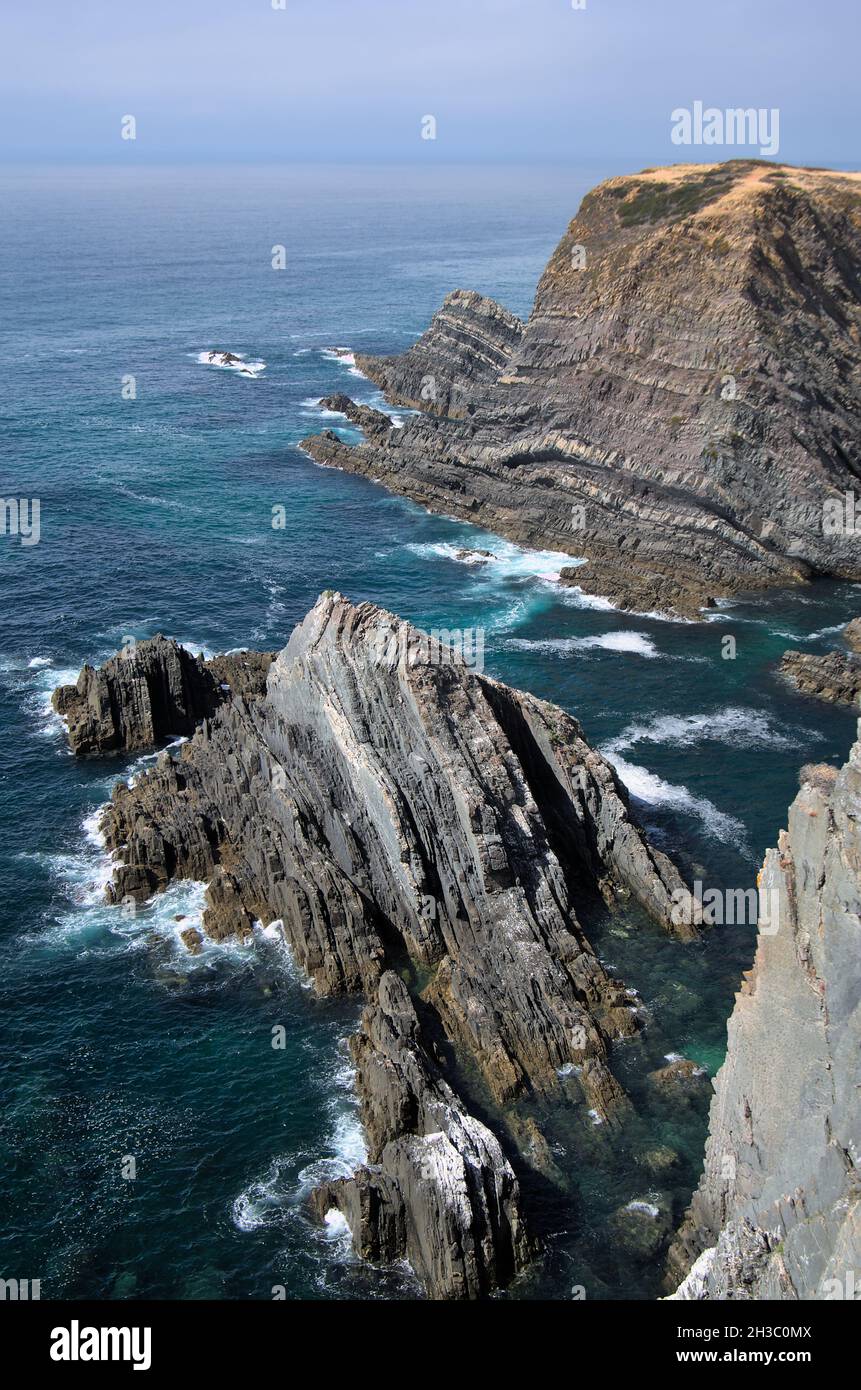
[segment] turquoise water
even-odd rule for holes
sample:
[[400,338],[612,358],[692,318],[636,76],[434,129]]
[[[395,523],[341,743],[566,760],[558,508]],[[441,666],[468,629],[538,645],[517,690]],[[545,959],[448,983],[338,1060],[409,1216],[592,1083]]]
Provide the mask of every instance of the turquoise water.
[[[853,735],[853,716],[794,696],[773,675],[785,646],[823,651],[859,605],[858,586],[823,584],[728,607],[696,626],[590,607],[554,583],[560,557],[529,553],[463,524],[428,516],[369,482],[314,466],[295,445],[323,422],[317,398],[342,388],[379,405],[378,393],[325,350],[333,345],[392,352],[412,341],[451,287],[474,287],[527,314],[537,277],[583,193],[599,176],[581,171],[330,169],[11,171],[3,175],[5,233],[0,246],[0,318],[3,358],[1,495],[41,499],[41,542],[30,547],[0,536],[3,615],[0,649],[0,931],[0,985],[4,1022],[0,1148],[5,1208],[0,1275],[41,1279],[43,1297],[270,1297],[273,1284],[300,1298],[402,1297],[414,1292],[404,1273],[362,1269],[342,1242],[307,1223],[302,1199],[323,1173],[345,1172],[362,1154],[344,1044],[360,1005],[315,1001],[273,940],[186,956],[177,935],[200,908],[199,890],[182,884],[131,923],[100,904],[105,868],[92,817],[125,764],[76,764],[48,705],[51,688],[134,637],[163,631],[204,650],[281,645],[323,587],[374,600],[426,627],[483,627],[489,672],[568,707],[616,763],[654,837],[709,886],[751,887],[765,846],[774,843],[805,760],[843,761]],[[538,1117],[556,1156],[559,1180],[532,1195],[548,1258],[514,1295],[566,1297],[577,1282],[593,1297],[652,1296],[657,1274],[614,1252],[603,1223],[615,1208],[656,1188],[636,1161],[643,1148],[665,1142],[681,1156],[671,1184],[657,1184],[680,1211],[695,1180],[704,1132],[703,1106],[664,1111],[643,1099],[644,1119],[612,1146],[557,1113]],[[589,923],[601,956],[639,991],[650,1020],[642,1041],[621,1048],[616,1063],[634,1093],[646,1097],[643,1074],[674,1050],[717,1069],[733,992],[752,955],[752,927],[723,927],[687,951],[632,917]],[[199,363],[207,348],[230,349],[267,364],[255,380]],[[464,543],[494,550],[488,566],[466,566],[453,557]],[[287,1027],[287,1050],[271,1049],[273,1025]],[[721,659],[721,637],[737,637],[737,659]],[[287,269],[271,269],[272,246],[286,246]],[[286,507],[287,528],[272,530],[272,507]],[[122,399],[122,377],[136,377],[136,400]],[[125,1158],[137,1160],[134,1182],[121,1176]]]

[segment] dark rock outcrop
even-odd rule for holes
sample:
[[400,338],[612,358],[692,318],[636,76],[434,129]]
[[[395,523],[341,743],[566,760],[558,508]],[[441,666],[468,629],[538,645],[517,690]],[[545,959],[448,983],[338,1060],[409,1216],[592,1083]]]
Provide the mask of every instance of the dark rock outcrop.
[[760,927],[755,961],[744,981],[728,1026],[728,1054],[715,1082],[703,1177],[670,1255],[671,1283],[684,1278],[674,1297],[721,1299],[807,1299],[857,1297],[853,1284],[861,1261],[861,1115],[858,1103],[861,1068],[861,748],[857,742],[842,770],[807,769],[777,849],[768,850],[759,881],[768,906],[766,928]]
[[791,650],[785,652],[781,660],[780,673],[803,694],[834,703],[858,705],[861,694],[861,656],[837,650],[822,654],[812,654]]
[[361,428],[367,438],[384,438],[393,427],[392,419],[388,415],[369,406],[358,404],[345,394],[338,394],[320,399],[320,404],[323,408],[342,414],[352,423]]
[[217,939],[277,920],[297,962],[320,993],[364,990],[373,1002],[354,1048],[370,1148],[379,1161],[328,1197],[345,1212],[359,1248],[376,1258],[404,1251],[439,1296],[474,1296],[516,1273],[525,1258],[515,1188],[494,1136],[467,1113],[438,1068],[391,968],[408,957],[422,976],[422,1009],[476,1073],[492,1106],[527,1094],[566,1095],[613,1129],[631,1105],[608,1064],[609,1042],[639,1026],[624,985],[607,974],[587,941],[576,912],[578,902],[635,900],[670,932],[695,937],[700,916],[677,872],[668,859],[649,845],[609,764],[587,744],[576,721],[553,706],[471,671],[452,650],[370,604],[355,605],[332,593],[323,595],[270,667],[265,698],[232,697],[172,756],[168,751],[130,787],[118,785],[102,824],[117,863],[109,898],[143,900],[178,877],[207,883],[203,930]]
[[99,669],[84,665],[75,685],[59,687],[52,696],[53,707],[66,721],[70,747],[77,756],[94,756],[150,748],[172,735],[188,735],[230,695],[257,696],[263,692],[272,653],[243,652],[217,656],[209,663],[159,634],[115,655]]
[[[431,509],[478,522],[522,543],[587,558],[567,579],[628,609],[664,611],[695,618],[713,597],[823,574],[861,578],[861,558],[852,529],[826,523],[825,508],[840,508],[861,477],[861,428],[857,406],[861,375],[861,176],[737,161],[711,166],[681,166],[608,180],[588,195],[545,270],[525,332],[507,326],[493,353],[453,327],[449,302],[424,338],[401,358],[356,360],[389,396],[423,412],[404,426],[351,448],[329,434],[303,441],[306,450],[321,462],[364,474]],[[482,323],[494,318],[482,300]]]
[[861,618],[856,618],[845,625],[842,636],[851,650],[847,651],[836,650],[823,654],[812,654],[791,650],[784,652],[779,672],[803,694],[808,695],[834,703],[858,705],[861,694]]
[[432,1298],[476,1298],[508,1284],[525,1267],[534,1251],[524,1229],[517,1181],[494,1133],[467,1112],[425,1049],[414,1005],[403,982],[391,970],[382,975],[376,999],[364,1012],[359,1033],[350,1040],[368,1145],[368,1162],[353,1177],[324,1184],[313,1193],[313,1206],[322,1218],[334,1207],[342,1212],[349,1225],[356,1250],[370,1261],[388,1263],[405,1258]]

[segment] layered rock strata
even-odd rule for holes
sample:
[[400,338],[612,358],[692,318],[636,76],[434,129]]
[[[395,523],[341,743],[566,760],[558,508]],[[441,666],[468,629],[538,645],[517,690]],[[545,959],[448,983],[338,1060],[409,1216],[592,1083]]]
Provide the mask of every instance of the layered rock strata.
[[57,688],[52,695],[53,708],[65,719],[70,747],[76,755],[84,757],[133,751],[152,747],[171,735],[188,735],[234,692],[253,697],[263,693],[272,653],[242,652],[218,656],[208,662],[159,634],[121,652],[97,669],[85,664],[75,684]]
[[790,650],[784,653],[779,672],[803,694],[840,704],[858,705],[861,698],[861,619],[856,618],[846,625],[842,636],[850,648],[849,651],[836,650],[823,654],[813,654]]
[[494,381],[510,362],[521,343],[525,329],[523,322],[494,301],[471,291],[457,290],[447,296],[424,335],[404,354],[394,359],[356,354],[356,366],[380,387],[393,403],[453,418],[467,414],[476,386]]
[[492,1133],[470,1116],[443,1077],[391,966],[408,960],[422,978],[421,1004],[438,1034],[475,1068],[491,1104],[504,1104],[526,1094],[559,1095],[561,1072],[578,1102],[612,1129],[630,1105],[608,1064],[609,1042],[637,1030],[636,1012],[621,982],[608,976],[584,936],[575,905],[634,900],[668,930],[690,939],[702,919],[672,863],[648,843],[609,764],[588,745],[577,722],[561,710],[475,673],[451,650],[369,603],[355,606],[331,592],[321,598],[270,667],[265,698],[237,694],[219,706],[175,756],[167,752],[131,786],[117,785],[102,825],[116,863],[110,899],[144,901],[178,877],[207,883],[203,930],[215,937],[249,934],[255,921],[278,922],[296,960],[322,995],[363,989],[371,1002],[354,1050],[372,1157],[370,1171],[329,1194],[349,1221],[358,1248],[383,1257],[397,1250],[418,1267],[435,1297],[475,1296],[510,1278],[526,1259],[515,1183]]
[[524,1229],[518,1183],[495,1135],[482,1123],[468,1113],[428,1053],[408,991],[397,975],[385,971],[375,998],[363,1014],[360,1030],[351,1041],[369,1160],[353,1177],[324,1184],[313,1193],[314,1206],[322,1218],[335,1208],[346,1217],[358,1253],[375,1264],[406,1260],[431,1298],[478,1298],[506,1285],[527,1266],[534,1249]]
[[[532,314],[520,337],[514,324],[472,346],[448,300],[423,340],[400,358],[356,358],[360,366],[390,397],[423,413],[351,447],[327,431],[302,445],[317,460],[371,477],[428,508],[477,522],[524,544],[561,551],[589,561],[568,573],[567,581],[628,609],[695,617],[714,597],[820,574],[861,578],[854,526],[837,527],[824,511],[845,506],[861,478],[861,427],[857,404],[861,379],[861,176],[735,160],[724,165],[685,165],[607,180],[587,196],[541,278]],[[487,301],[480,301],[483,325],[494,320]]]
[[784,653],[781,661],[780,672],[800,693],[833,703],[857,706],[861,697],[861,656],[837,650],[823,654],[811,654],[792,650]]
[[728,1056],[715,1081],[703,1177],[670,1255],[670,1274],[674,1283],[685,1276],[674,1297],[707,1299],[808,1299],[858,1297],[856,1282],[861,1260],[861,1047],[861,744],[856,743],[842,770],[824,765],[802,769],[802,785],[777,848],[767,852],[759,883],[768,903],[767,926],[760,928],[754,965],[745,978],[728,1026]]

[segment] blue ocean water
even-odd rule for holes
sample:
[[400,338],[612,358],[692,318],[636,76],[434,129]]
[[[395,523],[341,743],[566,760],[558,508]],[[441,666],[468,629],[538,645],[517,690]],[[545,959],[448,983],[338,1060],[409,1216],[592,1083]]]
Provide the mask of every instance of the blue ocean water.
[[[253,948],[213,947],[191,960],[177,938],[201,906],[199,887],[180,885],[131,922],[100,902],[106,871],[94,817],[127,765],[73,761],[48,703],[52,687],[115,651],[125,638],[163,631],[201,650],[279,646],[324,587],[378,602],[425,627],[484,629],[489,673],[565,705],[614,761],[655,838],[708,886],[751,887],[764,847],[774,843],[805,760],[843,761],[855,731],[853,715],[794,696],[773,673],[784,647],[824,650],[859,607],[859,586],[824,583],[728,606],[700,625],[620,614],[554,584],[562,558],[521,550],[466,524],[428,515],[367,481],[315,466],[295,446],[325,421],[317,400],[336,389],[381,405],[379,394],[330,348],[397,351],[415,338],[450,288],[477,288],[526,315],[543,265],[598,170],[337,168],[7,170],[3,174],[4,235],[0,244],[1,496],[41,499],[40,543],[0,536],[3,618],[0,645],[0,985],[4,1022],[0,1151],[6,1218],[0,1246],[0,1276],[42,1279],[42,1297],[270,1298],[276,1285],[295,1298],[402,1298],[415,1292],[406,1273],[362,1268],[338,1231],[314,1228],[302,1200],[322,1174],[346,1172],[363,1154],[344,1045],[360,1004],[314,1000],[276,942],[262,935]],[[541,1115],[559,1166],[559,1184],[535,1200],[547,1259],[511,1296],[564,1298],[580,1283],[591,1297],[654,1296],[659,1274],[608,1251],[605,1221],[617,1206],[655,1193],[637,1160],[644,1147],[668,1143],[681,1157],[668,1194],[680,1212],[695,1181],[706,1122],[701,1106],[680,1115],[644,1106],[644,1120],[610,1152],[599,1137]],[[639,1096],[645,1071],[676,1051],[717,1070],[734,989],[752,956],[753,927],[725,926],[686,950],[631,917],[590,923],[599,952],[640,994],[651,1020],[642,1041],[619,1050],[619,1072]],[[214,347],[266,364],[254,379],[200,363],[199,354]],[[489,564],[469,567],[455,557],[463,544],[493,550]],[[271,1048],[273,1025],[287,1027],[287,1049]],[[722,637],[736,637],[736,660],[722,659]],[[272,529],[272,507],[286,508],[287,527]],[[275,246],[285,247],[286,269],[271,268]]]

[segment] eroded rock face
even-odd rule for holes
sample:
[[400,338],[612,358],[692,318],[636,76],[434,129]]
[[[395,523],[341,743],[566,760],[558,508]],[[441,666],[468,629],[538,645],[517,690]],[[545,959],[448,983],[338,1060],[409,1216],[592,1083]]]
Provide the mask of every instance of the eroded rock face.
[[494,301],[471,291],[457,290],[448,295],[423,336],[402,356],[390,358],[356,354],[357,368],[382,388],[391,402],[444,416],[459,417],[467,413],[476,385],[493,381],[506,367],[520,345],[525,330],[522,321]]
[[[544,272],[525,332],[507,331],[502,362],[466,335],[434,328],[408,353],[392,359],[356,359],[389,396],[424,412],[401,429],[351,448],[327,434],[304,441],[313,458],[368,475],[431,509],[475,521],[523,543],[589,559],[569,575],[570,582],[632,610],[673,612],[694,618],[714,596],[803,579],[813,573],[860,578],[861,560],[853,534],[825,534],[822,510],[856,488],[861,456],[859,413],[861,302],[861,176],[730,161],[722,166],[681,166],[608,180],[588,195]],[[444,384],[436,399],[428,398],[427,380]]]
[[780,673],[803,694],[833,703],[857,705],[861,696],[861,656],[836,650],[825,654],[814,654],[791,651],[785,652],[781,661]]
[[220,932],[248,930],[249,918],[280,919],[299,962],[321,992],[375,988],[392,938],[434,973],[431,991],[450,1032],[476,1053],[494,1094],[503,1101],[527,1087],[553,1087],[558,1067],[593,1059],[595,1096],[605,1091],[603,1038],[634,1029],[624,991],[608,979],[582,935],[573,907],[577,892],[635,898],[670,931],[696,935],[672,909],[685,889],[671,861],[648,845],[611,766],[585,742],[577,722],[556,708],[471,672],[454,654],[378,608],[330,595],[320,600],[271,667],[265,701],[232,700],[180,751],[128,788],[117,787],[105,825],[108,842],[122,852],[113,893],[143,899],[178,875],[207,881]]
[[422,1005],[439,1035],[474,1067],[491,1102],[504,1105],[529,1092],[557,1096],[563,1068],[570,1103],[581,1104],[612,1130],[631,1105],[608,1063],[609,1040],[636,1031],[636,1013],[622,982],[608,976],[581,930],[577,903],[634,899],[668,930],[695,937],[700,912],[676,910],[690,897],[672,863],[649,845],[609,764],[588,745],[577,722],[553,706],[471,671],[455,653],[371,604],[354,605],[332,593],[323,595],[270,667],[265,698],[232,697],[172,756],[168,751],[130,787],[118,785],[102,826],[117,863],[109,898],[144,900],[178,877],[208,883],[202,928],[215,938],[251,932],[254,921],[279,922],[297,962],[321,994],[363,990],[372,1001],[354,1050],[372,1159],[371,1168],[327,1196],[347,1217],[358,1246],[373,1259],[404,1251],[439,1297],[473,1297],[514,1275],[526,1259],[516,1191],[494,1135],[469,1115],[439,1070],[392,966],[407,955],[423,976]]
[[112,658],[99,669],[84,665],[74,686],[59,687],[52,696],[53,708],[65,719],[70,746],[75,755],[87,757],[150,748],[172,735],[188,735],[234,692],[255,697],[263,692],[271,654],[247,652],[218,656],[208,663],[159,633]]
[[523,1225],[517,1180],[493,1132],[467,1112],[426,1050],[415,1009],[404,983],[389,970],[382,976],[376,997],[363,1014],[360,1030],[351,1042],[363,1123],[369,1146],[369,1161],[353,1177],[324,1184],[312,1195],[315,1208],[323,1218],[335,1206],[346,1218],[358,1253],[376,1263],[406,1259],[432,1298],[477,1298],[507,1284],[525,1268],[534,1252]]
[[729,1022],[727,1058],[715,1082],[703,1178],[670,1255],[670,1274],[679,1298],[754,1299],[803,1299],[853,1297],[861,1256],[861,1111],[858,1104],[861,1063],[861,744],[856,744],[841,771],[826,777],[821,768],[804,769],[801,791],[790,809],[788,830],[780,834],[779,849],[767,851],[760,881],[770,903],[768,933],[760,931],[754,964],[744,981]]

